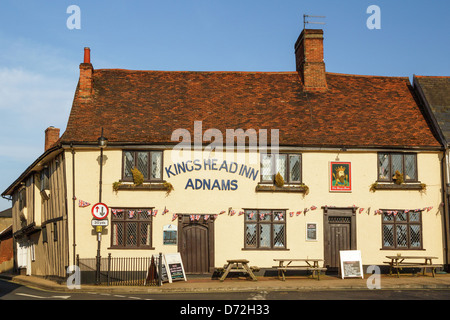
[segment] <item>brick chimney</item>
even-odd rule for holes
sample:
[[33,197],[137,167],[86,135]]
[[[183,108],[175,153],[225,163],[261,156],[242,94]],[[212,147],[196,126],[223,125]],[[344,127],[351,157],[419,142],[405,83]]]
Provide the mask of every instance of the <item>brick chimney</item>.
[[93,81],[93,67],[90,61],[90,48],[86,47],[84,49],[84,62],[80,64],[79,93],[79,97],[87,99],[91,98],[92,93]]
[[46,151],[53,146],[58,141],[60,134],[60,129],[52,126],[49,126],[45,131],[45,151]]
[[297,40],[295,44],[296,69],[302,79],[305,91],[324,91],[328,89],[326,79],[324,58],[323,43],[323,30],[313,29],[304,29]]

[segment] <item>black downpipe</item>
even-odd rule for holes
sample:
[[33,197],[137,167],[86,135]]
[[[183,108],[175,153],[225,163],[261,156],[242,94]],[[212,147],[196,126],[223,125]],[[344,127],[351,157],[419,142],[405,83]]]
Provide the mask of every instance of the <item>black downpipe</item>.
[[72,142],[70,145],[71,146],[72,160],[72,204],[73,208],[72,212],[73,216],[73,263],[75,263],[76,259],[76,235],[75,230],[76,232],[75,210],[76,206],[75,187],[75,151],[73,147],[73,146]]

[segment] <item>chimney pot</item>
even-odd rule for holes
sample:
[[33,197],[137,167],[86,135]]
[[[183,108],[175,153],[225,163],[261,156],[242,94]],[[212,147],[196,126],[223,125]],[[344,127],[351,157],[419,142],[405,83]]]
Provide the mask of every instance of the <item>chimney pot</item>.
[[85,47],[84,50],[84,63],[90,63],[90,49],[89,47]]

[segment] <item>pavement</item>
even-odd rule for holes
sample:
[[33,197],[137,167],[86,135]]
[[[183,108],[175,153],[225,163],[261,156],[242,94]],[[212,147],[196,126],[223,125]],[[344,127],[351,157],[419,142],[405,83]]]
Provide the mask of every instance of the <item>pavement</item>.
[[[253,281],[246,278],[227,278],[223,282],[209,278],[190,278],[186,281],[176,281],[172,283],[165,283],[161,286],[127,286],[81,285],[81,289],[69,289],[65,283],[59,283],[37,276],[15,275],[2,273],[0,278],[19,284],[44,290],[62,292],[76,292],[140,293],[144,294],[153,293],[225,292],[249,292],[262,290],[273,291],[350,290],[368,290],[368,283],[373,286],[377,284],[371,275],[364,275],[364,279],[358,278],[347,278],[343,279],[337,276],[329,275],[321,275],[319,280],[303,276],[288,276],[284,282],[275,277],[257,277],[258,281]],[[401,274],[400,277],[381,274],[379,280],[380,289],[389,290],[440,289],[450,289],[450,274],[438,274],[434,277],[430,274],[421,275]]]

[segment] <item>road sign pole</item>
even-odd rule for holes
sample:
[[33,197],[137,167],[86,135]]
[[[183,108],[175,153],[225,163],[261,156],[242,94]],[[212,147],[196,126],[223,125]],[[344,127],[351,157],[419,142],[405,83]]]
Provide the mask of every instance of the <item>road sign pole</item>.
[[101,248],[101,242],[102,226],[106,226],[108,223],[107,217],[109,213],[109,208],[103,203],[99,202],[92,207],[92,214],[95,218],[92,223],[92,226],[96,228],[97,238],[97,245],[96,268],[96,282],[95,280],[96,285],[100,285],[101,281],[101,272],[100,274],[101,266],[101,256],[100,252]]

